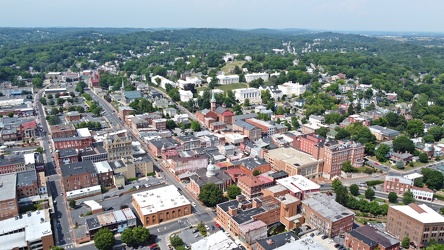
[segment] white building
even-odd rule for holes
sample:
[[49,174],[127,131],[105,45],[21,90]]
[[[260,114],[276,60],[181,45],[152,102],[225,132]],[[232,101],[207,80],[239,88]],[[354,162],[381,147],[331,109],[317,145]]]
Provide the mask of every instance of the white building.
[[218,231],[217,233],[211,234],[211,235],[200,240],[192,244],[191,245],[191,249],[196,250],[223,250],[238,249],[238,245],[229,237],[222,231]]
[[234,90],[235,94],[235,98],[240,102],[243,103],[245,99],[249,99],[250,103],[260,103],[262,102],[261,95],[261,90],[254,88],[241,88],[243,89],[238,89]]
[[0,221],[0,227],[2,231],[1,236],[0,234],[1,249],[50,249],[50,247],[54,246],[49,209],[39,210],[34,212],[30,212],[21,216]]
[[[160,86],[165,89],[167,87],[165,87],[168,82],[171,86],[176,87],[177,87],[177,84],[174,82],[169,80],[162,76],[157,75],[152,77],[151,78],[151,82],[156,85]],[[159,81],[156,79],[160,79],[160,83],[158,85],[157,81]]]
[[180,97],[180,101],[183,102],[187,102],[191,99],[193,99],[193,93],[191,91],[187,90],[188,91],[183,90],[179,90]]
[[306,194],[318,192],[320,191],[320,185],[317,184],[312,181],[301,175],[293,175],[295,176],[291,176],[281,179],[277,180],[276,182],[281,185],[288,189],[291,193],[300,199],[304,199],[304,195]]
[[262,78],[266,83],[269,79],[269,74],[267,73],[253,73],[249,74],[246,74],[245,77],[247,83],[252,82],[250,81],[256,80]]
[[423,188],[412,186],[411,190],[415,199],[417,200],[421,200],[432,201],[433,199],[434,194],[433,190],[427,188]]
[[[216,76],[218,82],[217,83],[217,84],[222,85],[237,83],[239,83],[239,76],[237,75],[222,75],[224,74]],[[212,78],[210,77],[208,77],[207,80],[208,83],[212,81]]]
[[297,96],[304,94],[306,90],[306,87],[303,85],[298,84],[300,83],[293,83],[290,81],[278,86],[278,89],[282,91],[283,93],[284,94],[288,96],[292,96],[293,94]]

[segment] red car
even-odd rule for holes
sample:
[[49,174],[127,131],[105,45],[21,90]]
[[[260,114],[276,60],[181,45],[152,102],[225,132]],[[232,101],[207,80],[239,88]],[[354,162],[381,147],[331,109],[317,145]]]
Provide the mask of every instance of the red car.
[[158,248],[158,245],[156,244],[152,244],[151,246],[150,244],[150,249],[154,249]]
[[220,228],[220,225],[216,222],[214,223],[217,228]]

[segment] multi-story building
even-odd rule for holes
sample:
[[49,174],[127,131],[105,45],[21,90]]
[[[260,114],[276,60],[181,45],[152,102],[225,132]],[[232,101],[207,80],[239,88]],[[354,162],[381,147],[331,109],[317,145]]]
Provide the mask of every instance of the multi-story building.
[[168,161],[168,165],[170,166],[170,170],[177,175],[188,171],[190,172],[194,172],[200,169],[206,168],[208,165],[208,160],[206,156],[200,155],[194,155],[196,156],[186,157],[178,157],[180,156],[171,157]]
[[122,158],[123,157],[127,157],[132,156],[132,141],[129,137],[125,136],[126,137],[120,137],[116,135],[115,136],[111,136],[107,138],[103,141],[104,148],[108,153],[108,161],[114,161]]
[[62,167],[64,165],[79,162],[79,154],[77,149],[75,148],[67,148],[65,149],[56,150],[55,152],[55,156],[54,159],[55,163],[58,168]]
[[39,195],[39,184],[37,179],[37,175],[35,170],[31,170],[29,171],[21,172],[17,173],[17,180],[16,187],[17,195],[19,200],[23,198],[25,198]]
[[369,126],[370,131],[374,136],[375,134],[376,139],[379,141],[393,140],[395,138],[401,133],[398,131],[384,127],[377,125],[372,125],[374,126]]
[[35,166],[31,164],[28,165],[24,163],[26,162],[22,156],[14,157],[16,156],[12,157],[6,158],[4,159],[0,159],[0,174],[14,173],[19,172],[35,169]]
[[259,139],[262,138],[262,129],[246,122],[242,120],[238,120],[233,123],[233,131],[238,131],[243,135],[244,135],[250,139],[250,140],[254,141]]
[[78,121],[82,118],[81,114],[77,111],[74,111],[66,113],[65,117],[67,121],[73,122],[74,121]]
[[[224,85],[228,84],[239,83],[239,76],[237,75],[227,75],[221,74],[223,75],[218,75],[216,76],[217,84],[220,85]],[[209,82],[211,82],[213,80],[210,76],[207,80]]]
[[306,223],[317,229],[321,232],[330,237],[334,237],[343,233],[351,231],[353,227],[354,217],[354,213],[336,202],[331,196],[318,192],[310,195],[304,200],[302,202],[302,214],[304,215]]
[[39,153],[35,152],[30,153],[24,154],[23,153],[23,157],[25,162],[25,169],[30,170],[34,170],[34,169],[38,172],[42,172],[45,170],[44,166],[44,162],[43,155]]
[[296,175],[301,175],[308,178],[312,178],[321,177],[322,175],[323,160],[316,160],[310,155],[292,148],[286,148],[282,147],[277,149],[269,150],[264,153],[264,160],[271,164],[272,170],[277,171],[285,171],[289,176]]
[[248,175],[252,176],[256,173],[254,172],[261,173],[265,173],[271,171],[271,164],[262,159],[258,158],[248,157],[249,158],[244,158],[238,161],[234,162],[233,163],[234,166],[239,167],[242,171]]
[[401,205],[389,206],[386,225],[385,229],[388,234],[399,240],[403,240],[405,237],[409,237],[411,243],[412,243],[417,247],[422,247],[432,240],[438,242],[442,242],[444,239],[444,217],[425,204],[420,205],[413,203],[406,205]]
[[200,190],[202,186],[208,183],[213,183],[217,186],[224,192],[226,192],[227,188],[233,183],[231,177],[227,174],[219,169],[215,169],[217,168],[210,162],[206,169],[200,169],[196,171],[194,175],[190,176],[190,183],[189,188],[197,197],[200,193]]
[[124,208],[124,209],[98,215],[92,218],[86,219],[86,225],[88,232],[89,240],[92,240],[94,238],[94,234],[102,228],[107,228],[112,231],[116,231],[120,233],[127,228],[135,227],[137,224],[136,217],[130,208]]
[[298,84],[300,83],[292,83],[291,81],[289,82],[283,83],[283,84],[278,86],[278,89],[282,91],[283,93],[284,94],[290,97],[293,95],[298,96],[304,94],[306,90],[306,87],[303,85]]
[[153,127],[157,130],[165,130],[166,128],[166,122],[167,120],[163,118],[159,118],[161,119],[153,119],[152,122],[152,127]]
[[430,189],[426,188],[422,188],[413,186],[411,189],[414,199],[417,200],[433,201],[434,193],[434,191]]
[[410,179],[403,178],[403,176],[397,176],[391,175],[390,174],[385,177],[384,186],[384,192],[394,192],[398,194],[402,194],[410,189],[413,185],[413,180],[408,180]]
[[366,226],[359,227],[347,233],[344,238],[344,246],[351,249],[376,250],[376,249],[383,250],[400,250],[400,241],[372,227],[365,225]]
[[125,106],[119,106],[119,116],[123,118],[121,119],[125,119],[125,117],[132,114],[134,110],[133,108]]
[[93,163],[93,164],[95,168],[100,185],[106,186],[110,186],[113,185],[113,170],[110,165],[107,161],[101,161],[103,162],[99,162]]
[[191,204],[177,189],[174,185],[167,186],[138,193],[132,194],[132,203],[144,227],[149,226],[172,220],[176,220],[180,218],[191,214]]
[[285,178],[279,179],[275,182],[280,185],[286,188],[287,192],[291,194],[301,200],[303,200],[306,196],[307,195],[312,193],[316,193],[320,191],[320,185],[319,185],[300,175],[293,175],[295,176],[290,176]]
[[251,199],[263,195],[262,193],[262,189],[269,187],[274,185],[274,184],[273,180],[263,177],[265,176],[260,176],[242,175],[244,176],[240,176],[237,180],[237,186],[241,189],[242,195],[244,195],[247,199]]
[[83,149],[87,148],[92,146],[93,141],[93,137],[82,137],[77,136],[73,137],[65,137],[53,138],[52,142],[53,146],[53,148],[57,150],[70,148]]
[[131,119],[131,125],[133,130],[136,131],[141,128],[148,128],[150,124],[146,120],[141,118],[137,116],[136,116],[132,118]]
[[249,123],[255,126],[260,128],[264,134],[268,135],[268,136],[272,135],[276,133],[276,126],[269,123],[265,121],[256,119],[257,118],[249,118],[251,119],[246,119],[245,122]]
[[51,137],[54,138],[64,138],[77,136],[77,132],[76,129],[73,124],[69,123],[67,124],[50,126],[51,133]]
[[0,227],[2,231],[0,235],[1,249],[36,249],[49,250],[55,246],[53,236],[49,211],[48,209],[29,212],[25,215],[7,219],[0,221]]
[[252,88],[240,88],[242,89],[238,89],[234,90],[235,97],[240,103],[244,103],[244,102],[247,98],[251,104],[258,104],[262,102],[261,95],[261,91],[260,89]]
[[330,179],[341,174],[342,168],[342,163],[349,161],[355,167],[359,167],[363,165],[364,161],[364,146],[358,143],[352,142],[342,142],[335,144],[331,143],[325,144],[324,149],[324,165],[323,169],[324,177]]
[[31,121],[20,124],[19,129],[21,137],[22,140],[27,139],[35,138],[36,137],[37,129],[37,124],[35,120]]
[[11,218],[19,214],[17,194],[16,190],[17,178],[17,174],[15,173],[6,174],[0,175],[0,220]]
[[65,192],[91,187],[99,185],[99,181],[97,175],[96,170],[91,160],[85,162],[79,162],[65,165],[61,168],[63,184]]
[[264,82],[267,82],[269,79],[269,74],[267,73],[252,73],[250,74],[245,74],[245,81],[248,83],[254,80],[260,79],[260,78],[264,80]]
[[313,156],[316,159],[323,159],[324,155],[324,148],[325,138],[322,137],[315,134],[316,133],[310,133],[312,134],[308,134],[298,135],[293,138],[293,147],[299,150],[309,154]]
[[89,148],[88,148],[80,152],[80,155],[81,161],[91,161],[95,163],[96,162],[105,161],[108,159],[108,155],[107,151],[102,147],[104,146],[95,146],[97,147]]
[[201,144],[201,141],[196,137],[192,135],[187,135],[189,136],[177,136],[176,135],[175,140],[180,143],[181,147],[181,150],[192,150],[198,148],[200,148]]

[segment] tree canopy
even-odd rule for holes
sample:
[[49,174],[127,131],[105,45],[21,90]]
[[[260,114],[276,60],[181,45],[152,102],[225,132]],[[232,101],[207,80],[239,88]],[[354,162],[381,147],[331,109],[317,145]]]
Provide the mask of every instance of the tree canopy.
[[201,187],[199,196],[198,197],[205,205],[209,207],[213,207],[219,203],[222,202],[223,198],[223,193],[222,191],[216,184],[212,183],[207,183]]
[[115,242],[115,238],[113,233],[107,228],[101,228],[94,236],[94,244],[97,249],[102,250],[111,250]]

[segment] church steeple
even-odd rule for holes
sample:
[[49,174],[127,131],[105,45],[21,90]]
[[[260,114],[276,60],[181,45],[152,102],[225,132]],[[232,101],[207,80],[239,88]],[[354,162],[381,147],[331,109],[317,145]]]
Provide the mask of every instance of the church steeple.
[[124,89],[125,89],[123,77],[122,79],[121,92],[122,95],[124,95]]
[[211,106],[211,111],[214,111],[216,108],[216,100],[214,95],[214,91],[212,91],[212,97],[210,102]]

